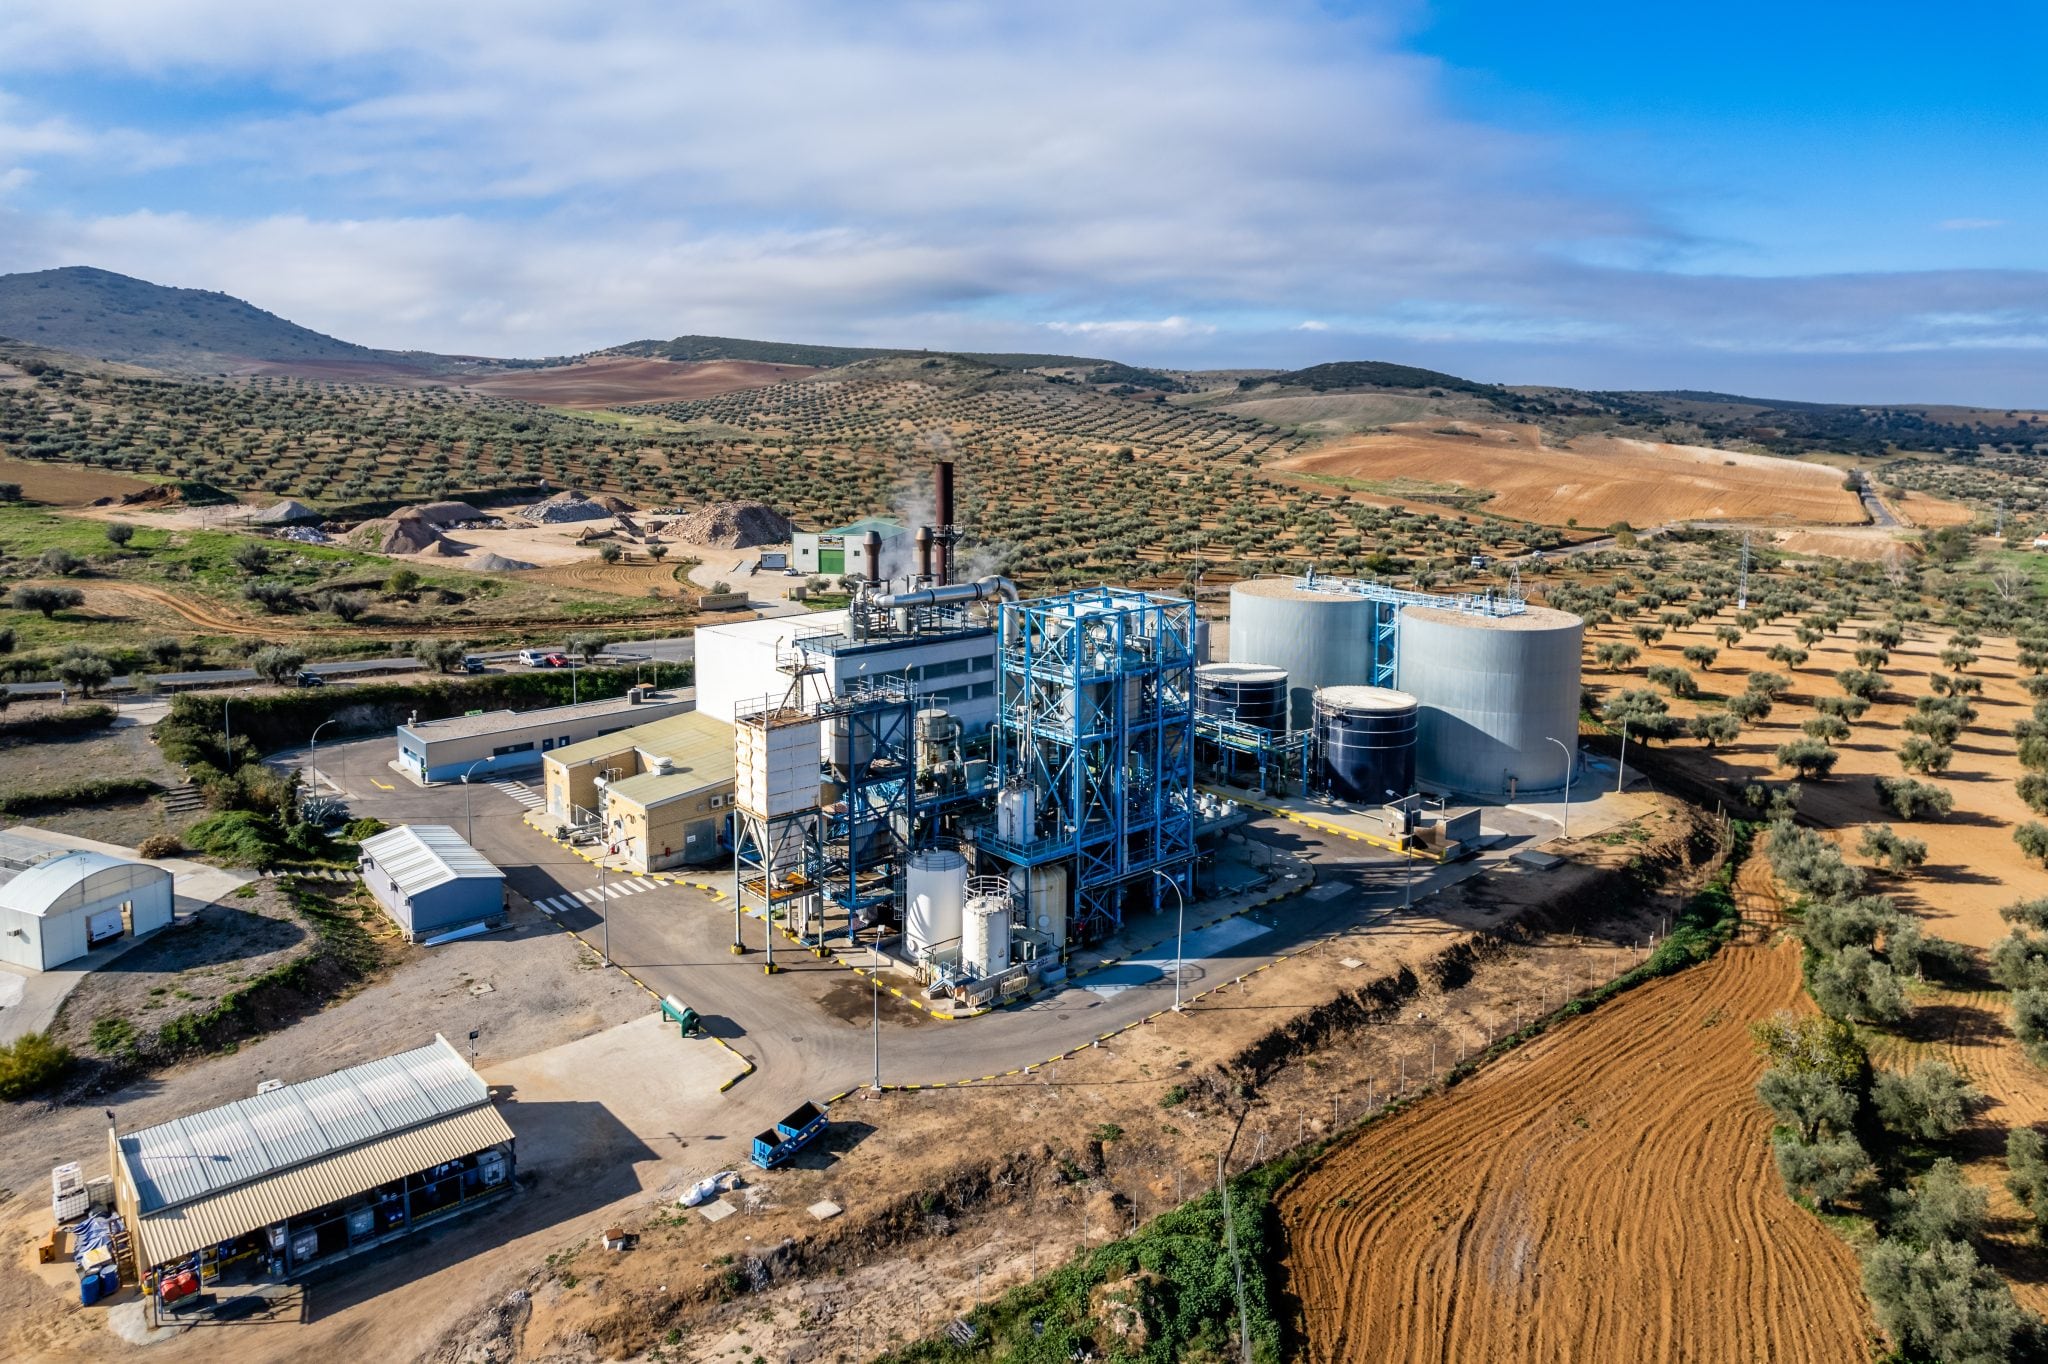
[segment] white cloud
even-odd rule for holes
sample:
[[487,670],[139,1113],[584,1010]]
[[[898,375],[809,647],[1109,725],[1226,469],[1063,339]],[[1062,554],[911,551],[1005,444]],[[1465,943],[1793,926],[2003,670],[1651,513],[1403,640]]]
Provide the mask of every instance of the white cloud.
[[1213,325],[1194,322],[1182,316],[1171,316],[1157,320],[1107,320],[1072,322],[1055,321],[1045,324],[1050,329],[1063,334],[1120,340],[1147,340],[1172,339],[1214,335],[1218,329]]
[[1307,332],[1325,332],[1330,330],[1330,325],[1325,322],[1313,319],[1309,319],[1296,324],[1295,330]]

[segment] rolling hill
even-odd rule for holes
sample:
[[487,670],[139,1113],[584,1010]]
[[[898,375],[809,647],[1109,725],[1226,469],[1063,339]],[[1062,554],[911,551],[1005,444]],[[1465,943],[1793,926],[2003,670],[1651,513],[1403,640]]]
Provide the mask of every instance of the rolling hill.
[[241,361],[395,366],[430,371],[441,357],[376,350],[323,335],[223,293],[168,287],[88,266],[0,276],[0,337],[97,359],[182,371],[218,370]]
[[816,345],[693,335],[666,340],[640,340],[594,353],[600,356],[625,356],[686,362],[724,360],[804,366],[816,368],[837,368],[867,360],[950,355],[1004,369],[1056,368],[1104,365],[1104,360],[1063,355],[1030,353],[983,353]]

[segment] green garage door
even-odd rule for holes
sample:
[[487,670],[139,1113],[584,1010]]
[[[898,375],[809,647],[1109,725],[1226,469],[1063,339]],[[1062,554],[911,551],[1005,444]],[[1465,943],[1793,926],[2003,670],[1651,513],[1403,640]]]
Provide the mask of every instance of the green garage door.
[[845,571],[845,549],[841,546],[829,548],[821,547],[818,553],[819,573],[829,575],[842,575]]

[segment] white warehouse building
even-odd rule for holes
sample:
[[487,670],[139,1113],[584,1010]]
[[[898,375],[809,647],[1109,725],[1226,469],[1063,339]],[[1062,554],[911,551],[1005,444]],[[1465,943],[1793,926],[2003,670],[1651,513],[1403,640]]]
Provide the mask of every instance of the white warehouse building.
[[71,851],[37,859],[24,867],[0,866],[0,962],[34,971],[53,970],[123,936],[148,934],[172,923],[174,903],[173,874],[161,868],[92,851]]
[[986,732],[996,720],[996,632],[987,627],[936,630],[920,634],[891,634],[856,640],[849,633],[849,613],[843,610],[800,616],[762,619],[699,629],[695,635],[697,707],[703,713],[733,724],[736,711],[767,697],[783,698],[793,682],[787,665],[801,650],[820,671],[801,699],[813,703],[825,692],[842,697],[857,679],[898,679],[914,687],[923,704],[948,710],[969,738]]

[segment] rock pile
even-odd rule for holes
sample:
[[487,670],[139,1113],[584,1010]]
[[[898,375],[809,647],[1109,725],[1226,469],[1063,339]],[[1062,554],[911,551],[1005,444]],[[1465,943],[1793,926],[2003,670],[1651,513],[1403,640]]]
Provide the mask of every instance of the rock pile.
[[565,490],[525,510],[522,514],[528,521],[538,524],[560,524],[586,520],[609,519],[614,511],[600,502],[592,501],[572,490]]

